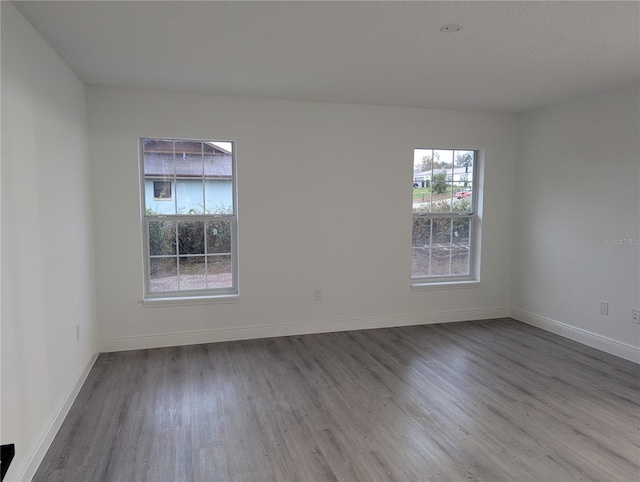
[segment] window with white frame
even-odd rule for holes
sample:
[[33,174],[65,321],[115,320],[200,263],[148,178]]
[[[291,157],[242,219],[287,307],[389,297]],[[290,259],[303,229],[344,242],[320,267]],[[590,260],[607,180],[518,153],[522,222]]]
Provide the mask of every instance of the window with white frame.
[[172,182],[170,181],[153,181],[154,196],[154,200],[172,200],[172,192],[171,188]]
[[414,150],[413,183],[412,260],[412,282],[419,283],[466,281],[475,279],[473,271],[475,250],[474,241],[474,230],[476,226],[478,196],[477,195],[478,152],[474,150],[424,148]]
[[145,264],[145,298],[196,297],[237,294],[237,229],[235,185],[235,143],[227,141],[150,138],[140,139],[142,182],[142,210]]

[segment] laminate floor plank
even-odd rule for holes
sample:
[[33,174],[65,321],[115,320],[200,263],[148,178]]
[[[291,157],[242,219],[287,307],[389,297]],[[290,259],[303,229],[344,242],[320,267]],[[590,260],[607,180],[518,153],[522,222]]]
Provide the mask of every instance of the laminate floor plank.
[[95,364],[33,479],[37,481],[248,481],[322,482],[327,481],[640,481],[640,366],[510,319],[492,320],[307,335],[101,354]]

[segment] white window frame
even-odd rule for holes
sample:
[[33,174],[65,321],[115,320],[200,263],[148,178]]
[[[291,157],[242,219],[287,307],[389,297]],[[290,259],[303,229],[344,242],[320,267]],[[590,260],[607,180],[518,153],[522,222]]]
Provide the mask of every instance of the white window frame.
[[445,212],[414,213],[412,208],[412,243],[411,248],[413,257],[413,228],[415,219],[425,219],[450,218],[452,221],[457,218],[464,218],[469,219],[469,257],[468,262],[469,270],[468,274],[460,275],[452,275],[414,276],[412,267],[411,272],[411,286],[414,291],[437,289],[475,287],[479,285],[480,277],[480,226],[481,200],[481,172],[483,172],[483,153],[478,149],[425,147],[418,147],[413,150],[422,149],[437,151],[468,151],[474,153],[473,175],[471,181],[472,190],[471,199],[472,210],[468,212],[457,212],[453,211]]
[[[158,306],[188,303],[226,302],[231,301],[238,297],[238,253],[237,230],[238,206],[237,197],[236,142],[230,140],[212,139],[171,138],[146,136],[139,138],[140,199],[144,268],[144,290],[143,303],[147,306]],[[232,144],[231,160],[232,182],[232,198],[233,208],[231,214],[148,214],[146,204],[144,158],[144,140],[157,140],[178,142],[227,143]],[[194,289],[189,289],[170,291],[151,291],[151,262],[149,232],[149,223],[155,221],[201,221],[206,222],[217,220],[230,222],[231,240],[231,264],[232,286],[224,288]],[[174,173],[173,177],[165,180],[172,182],[172,202],[177,202],[176,197],[173,193],[173,188],[180,177]],[[210,256],[222,255],[225,253],[202,253],[206,265]],[[175,258],[187,257],[190,255],[180,255],[177,245]],[[205,228],[204,246],[207,246],[207,233]],[[177,266],[179,276],[179,262]],[[205,188],[203,182],[203,193]]]

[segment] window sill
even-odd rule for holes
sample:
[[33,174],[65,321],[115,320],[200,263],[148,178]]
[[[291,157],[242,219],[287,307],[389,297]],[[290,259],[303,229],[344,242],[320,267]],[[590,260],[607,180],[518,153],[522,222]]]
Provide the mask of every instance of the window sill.
[[153,307],[182,306],[189,305],[204,305],[224,303],[234,303],[239,301],[239,295],[235,294],[231,295],[204,296],[192,297],[178,297],[156,298],[148,298],[140,301],[146,308]]
[[480,282],[476,280],[472,280],[464,281],[453,281],[431,282],[415,282],[411,284],[411,290],[415,292],[418,291],[440,290],[457,289],[461,289],[476,288],[480,286]]

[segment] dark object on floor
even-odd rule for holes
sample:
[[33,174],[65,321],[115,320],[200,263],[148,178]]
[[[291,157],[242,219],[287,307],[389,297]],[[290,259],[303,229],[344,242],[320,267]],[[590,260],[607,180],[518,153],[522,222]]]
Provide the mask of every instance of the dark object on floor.
[[15,444],[9,444],[5,445],[0,445],[0,481],[3,480],[10,465],[14,457],[15,453]]

